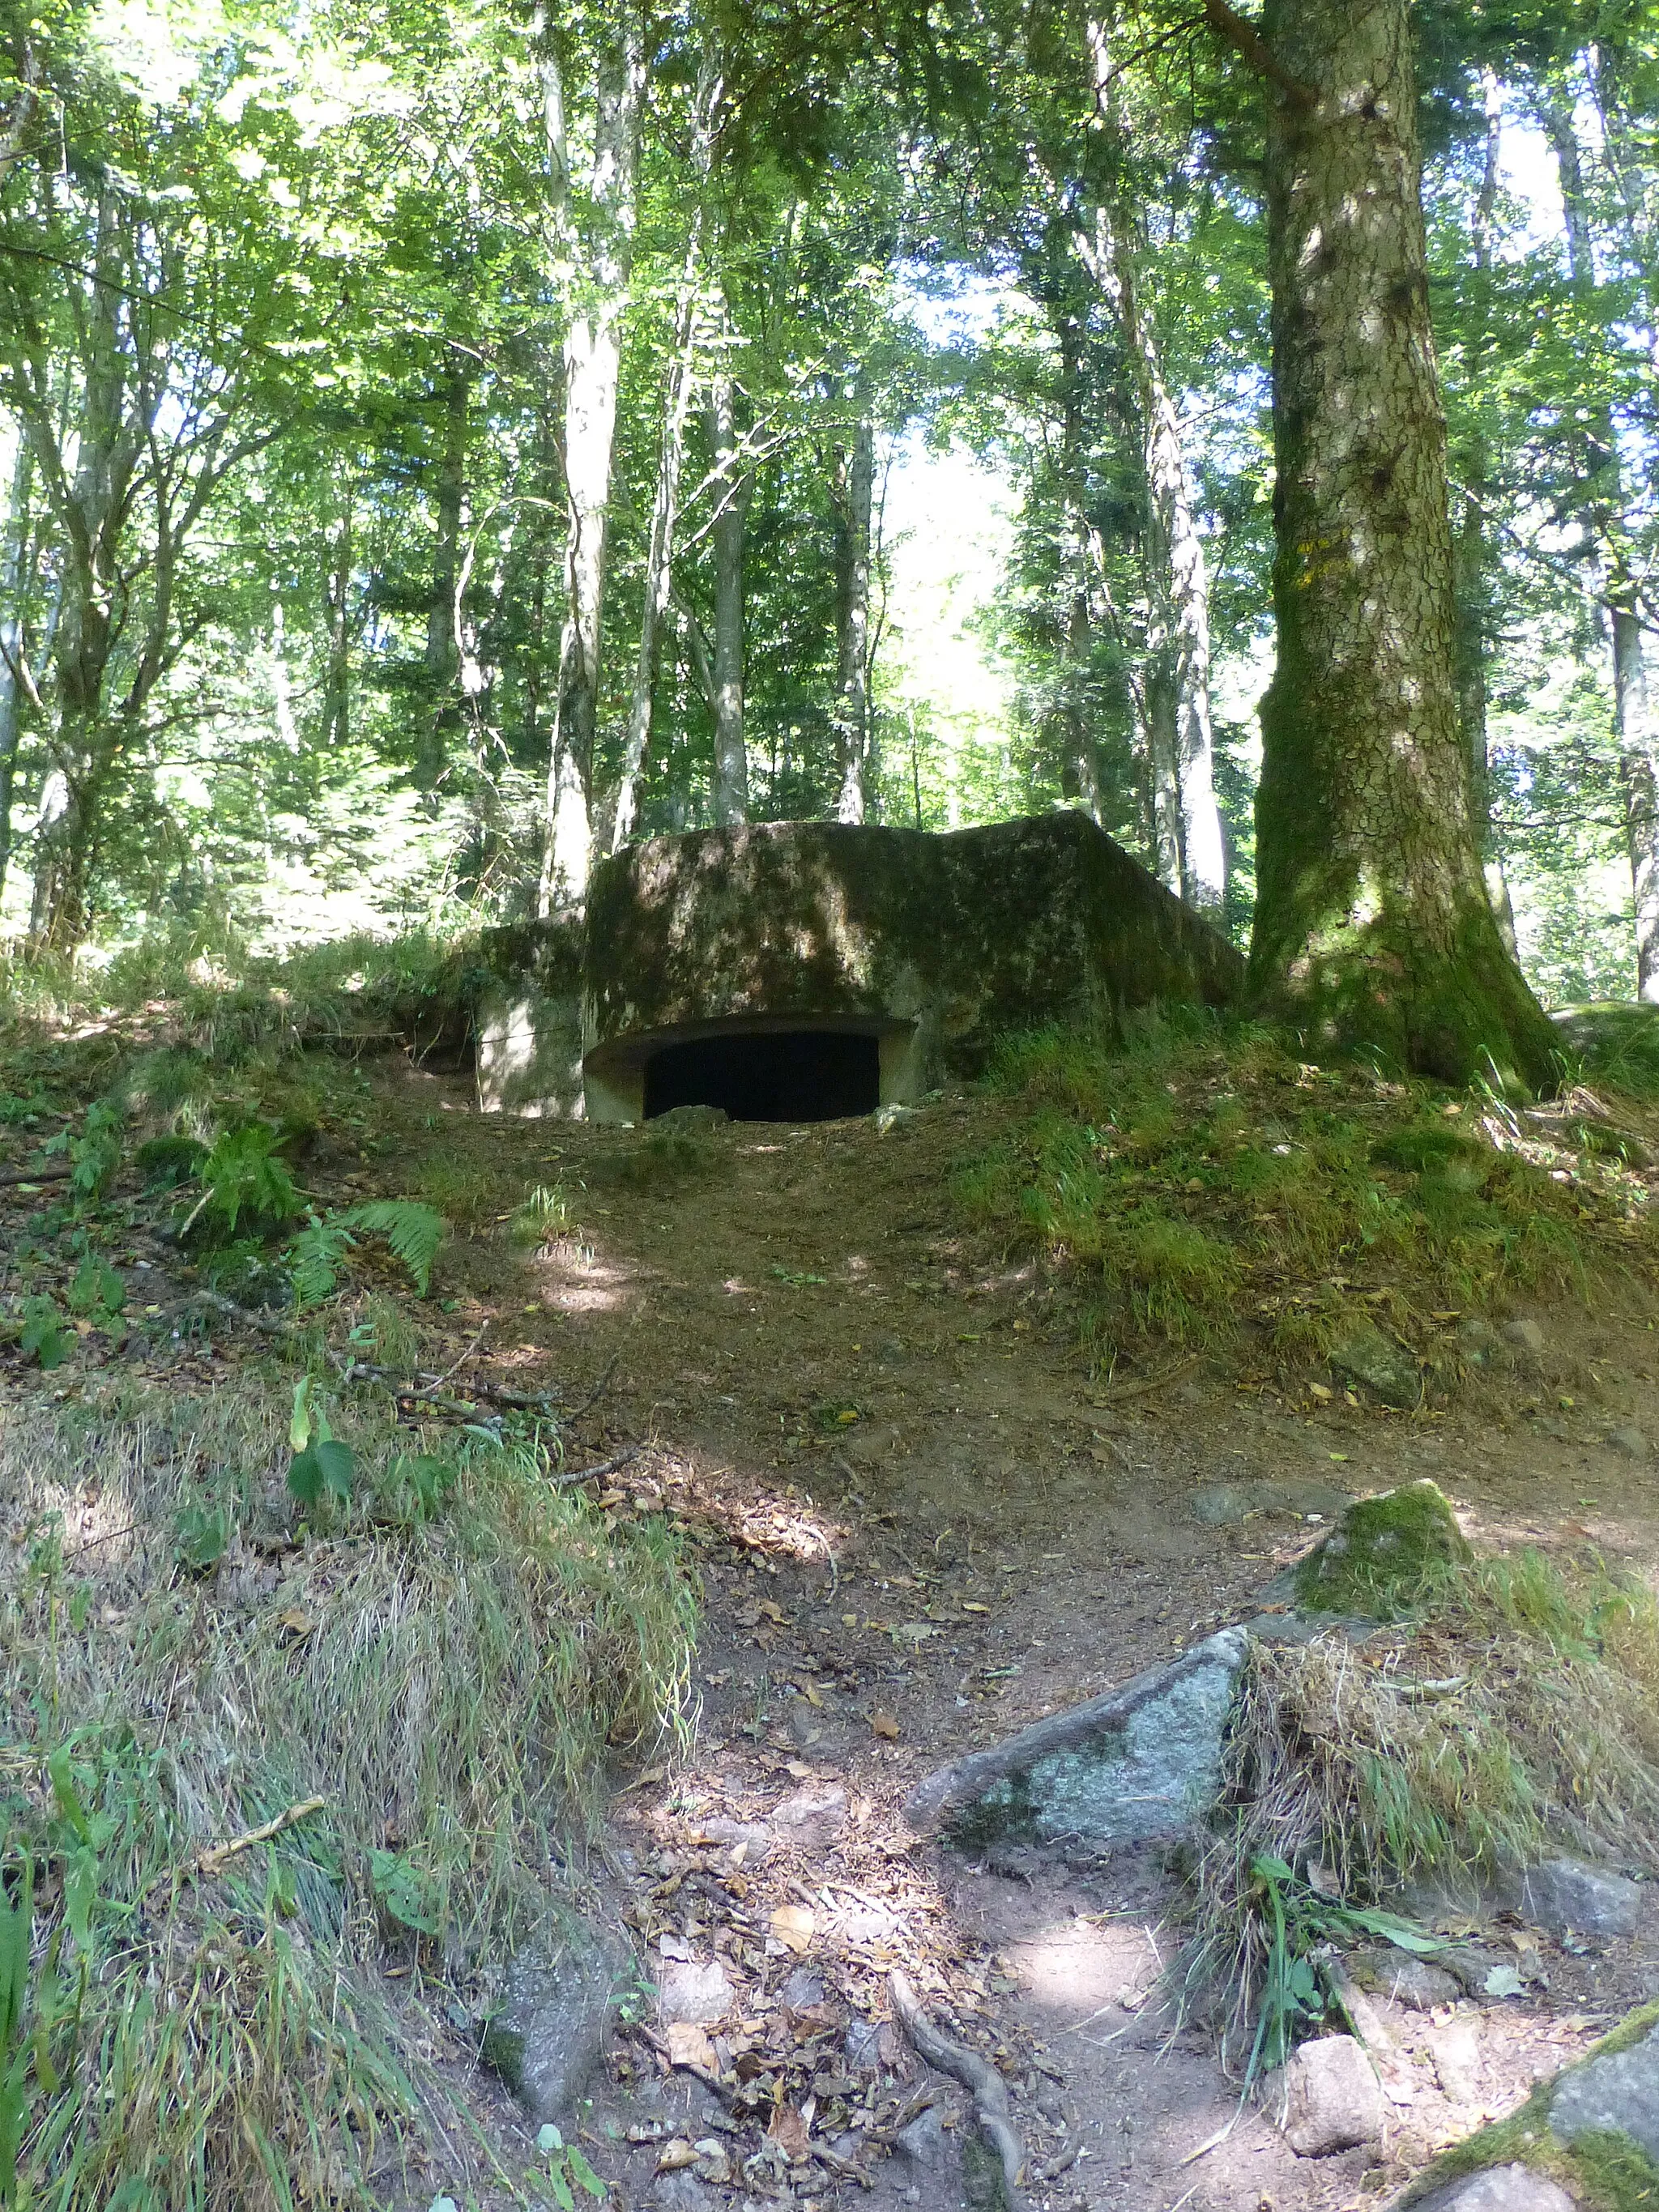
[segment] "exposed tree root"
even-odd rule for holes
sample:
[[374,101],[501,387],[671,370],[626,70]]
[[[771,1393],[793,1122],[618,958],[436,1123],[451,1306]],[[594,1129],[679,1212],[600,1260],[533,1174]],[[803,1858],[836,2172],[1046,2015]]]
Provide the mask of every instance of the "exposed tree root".
[[906,1976],[896,1968],[890,1975],[890,1991],[896,2013],[915,2049],[926,2062],[962,2083],[973,2094],[979,2126],[1000,2158],[1011,2212],[1020,2203],[1018,2192],[1025,2166],[1025,2153],[1014,2125],[1006,2087],[996,2069],[975,2051],[945,2036],[929,2020]]

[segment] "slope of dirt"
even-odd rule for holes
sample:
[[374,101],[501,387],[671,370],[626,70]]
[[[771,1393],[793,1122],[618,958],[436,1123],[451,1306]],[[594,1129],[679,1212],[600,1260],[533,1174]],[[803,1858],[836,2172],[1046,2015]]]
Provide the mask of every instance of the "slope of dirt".
[[[479,1382],[562,1395],[568,1469],[594,1466],[607,1511],[669,1513],[683,1529],[706,1597],[696,1742],[685,1763],[639,1775],[619,1802],[611,1863],[594,1871],[629,1913],[648,1974],[721,1961],[732,2002],[703,2045],[642,2018],[584,2130],[594,2163],[635,2201],[692,2212],[771,2199],[953,2207],[985,2187],[954,2147],[975,2132],[964,2094],[909,2056],[891,2021],[886,1977],[900,1966],[947,2032],[990,2053],[1012,2085],[1036,2205],[1304,2210],[1375,2202],[1445,2142],[1513,2106],[1632,2002],[1659,1994],[1659,1916],[1607,1952],[1547,1944],[1522,1996],[1423,2014],[1381,2002],[1403,2051],[1382,2151],[1301,2160],[1254,2108],[1210,2151],[1239,2102],[1202,2038],[1155,2014],[1151,1995],[1173,1942],[1166,1874],[1143,1856],[969,1865],[915,1841],[899,1808],[922,1773],[1260,1610],[1259,1592],[1350,1494],[1432,1474],[1480,1543],[1596,1551],[1654,1575],[1659,1530],[1645,1437],[1659,1438],[1659,1350],[1645,1315],[1536,1309],[1541,1343],[1437,1413],[1293,1399],[1218,1362],[1176,1363],[1109,1389],[1091,1378],[1065,1285],[960,1231],[947,1192],[951,1164],[995,1137],[1004,1109],[947,1097],[883,1134],[872,1122],[726,1127],[667,1154],[644,1133],[478,1117],[462,1083],[386,1062],[373,1070],[374,1157],[319,1162],[317,1180],[360,1196],[410,1191],[426,1166],[493,1179],[499,1196],[442,1260],[436,1290],[458,1395]],[[511,1245],[501,1224],[529,1188],[559,1182],[569,1219],[539,1251]],[[509,2166],[529,2142],[481,2079],[480,2102]],[[1257,1481],[1280,1483],[1281,1510],[1251,1510]]]

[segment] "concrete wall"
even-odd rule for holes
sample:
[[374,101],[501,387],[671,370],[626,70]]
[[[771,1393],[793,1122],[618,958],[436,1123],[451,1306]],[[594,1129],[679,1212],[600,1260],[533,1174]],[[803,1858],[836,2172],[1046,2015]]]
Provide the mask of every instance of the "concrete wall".
[[508,1110],[637,1119],[645,1060],[659,1045],[726,1028],[859,1027],[881,1037],[883,1099],[910,1100],[941,1082],[980,1073],[999,1034],[1055,1021],[1110,1027],[1126,1009],[1160,1002],[1230,1003],[1243,986],[1241,957],[1080,814],[1061,812],[946,835],[830,823],[765,824],[653,839],[596,869],[585,915],[493,934],[486,951],[495,981],[479,1012],[480,1101]]

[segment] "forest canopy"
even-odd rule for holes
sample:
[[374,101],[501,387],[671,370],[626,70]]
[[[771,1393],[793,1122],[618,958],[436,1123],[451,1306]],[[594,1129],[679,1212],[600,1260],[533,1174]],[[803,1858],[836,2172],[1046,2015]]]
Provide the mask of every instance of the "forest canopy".
[[1079,807],[1253,952],[1258,997],[1362,1031],[1392,994],[1378,1037],[1420,1066],[1454,1073],[1490,1043],[1536,1074],[1544,1003],[1659,994],[1659,782],[1645,665],[1655,651],[1654,377],[1659,318],[1659,39],[1637,0],[1549,9],[1378,0],[1331,21],[1307,0],[1274,0],[1258,21],[1207,5],[652,6],[48,0],[9,13],[0,67],[0,926],[27,960],[198,956],[539,911],[581,897],[593,860],[635,837],[711,824],[823,816],[937,828]]

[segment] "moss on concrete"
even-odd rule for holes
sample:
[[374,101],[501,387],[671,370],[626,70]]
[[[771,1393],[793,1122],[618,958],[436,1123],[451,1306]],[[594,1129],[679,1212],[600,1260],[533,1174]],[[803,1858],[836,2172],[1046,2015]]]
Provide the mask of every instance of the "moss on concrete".
[[1349,1507],[1336,1529],[1298,1565],[1293,1579],[1297,1604],[1310,1611],[1388,1618],[1409,1605],[1436,1574],[1474,1558],[1472,1549],[1457,1526],[1449,1504],[1437,1486],[1424,1479]]

